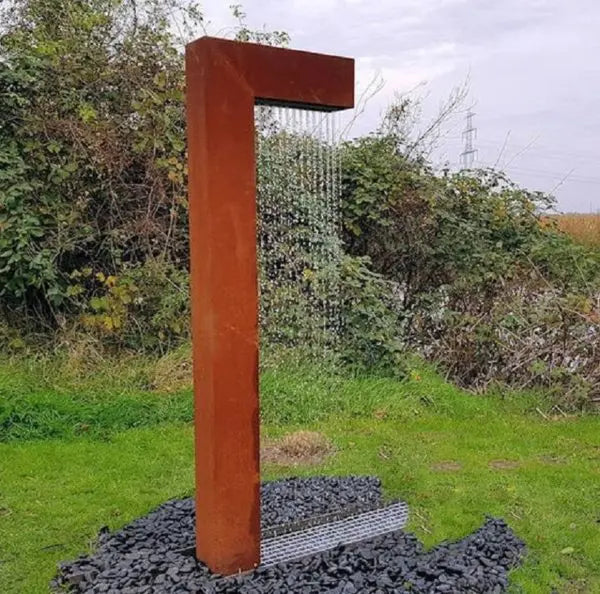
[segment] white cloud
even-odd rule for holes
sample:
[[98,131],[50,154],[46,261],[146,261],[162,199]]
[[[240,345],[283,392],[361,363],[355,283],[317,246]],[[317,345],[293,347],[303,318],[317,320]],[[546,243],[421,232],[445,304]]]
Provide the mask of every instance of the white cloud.
[[[364,130],[375,125],[383,109],[397,91],[406,91],[427,81],[425,111],[433,112],[453,87],[460,85],[470,74],[472,97],[476,104],[479,147],[483,161],[495,160],[509,130],[511,134],[505,153],[514,157],[512,174],[524,183],[549,190],[575,165],[577,173],[558,190],[562,208],[588,209],[591,205],[600,210],[600,142],[600,113],[597,107],[597,97],[600,92],[600,69],[597,58],[600,54],[600,4],[595,0],[579,0],[575,4],[558,0],[339,0],[242,0],[251,26],[285,30],[290,33],[293,46],[302,49],[353,56],[357,61],[357,85],[359,93],[377,74],[385,79],[387,86],[368,104],[357,129]],[[220,28],[231,21],[228,16],[228,2],[209,0],[203,3],[207,14]],[[446,154],[455,161],[460,151],[460,134],[448,139]],[[522,151],[534,139],[532,147]]]

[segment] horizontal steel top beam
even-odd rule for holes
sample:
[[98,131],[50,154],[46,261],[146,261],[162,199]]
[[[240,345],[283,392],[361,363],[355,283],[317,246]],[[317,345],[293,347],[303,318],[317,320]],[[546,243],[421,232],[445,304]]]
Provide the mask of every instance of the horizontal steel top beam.
[[[256,103],[299,107],[327,111],[346,109],[354,107],[354,60],[349,58],[288,49],[251,43],[245,43],[210,37],[203,37],[187,45],[188,56],[198,56],[200,70],[209,66],[227,69],[246,85],[255,98]],[[200,74],[196,69],[188,70],[188,77]]]

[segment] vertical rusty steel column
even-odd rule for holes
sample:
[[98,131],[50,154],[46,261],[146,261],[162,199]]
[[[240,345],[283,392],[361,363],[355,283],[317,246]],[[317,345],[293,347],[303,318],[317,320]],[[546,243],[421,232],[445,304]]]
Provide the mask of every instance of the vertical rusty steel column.
[[196,487],[196,555],[213,571],[224,574],[251,569],[260,563],[260,475],[259,452],[258,338],[258,302],[256,243],[256,193],[254,105],[260,103],[296,106],[324,110],[352,108],[354,101],[354,62],[350,59],[204,37],[186,47],[186,76],[193,356],[194,364]]

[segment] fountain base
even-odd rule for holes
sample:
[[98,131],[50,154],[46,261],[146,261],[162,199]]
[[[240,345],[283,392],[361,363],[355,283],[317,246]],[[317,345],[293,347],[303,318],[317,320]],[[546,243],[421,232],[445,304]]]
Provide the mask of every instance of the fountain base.
[[384,506],[379,480],[369,477],[314,477],[270,482],[262,485],[263,564],[253,571],[234,576],[224,577],[213,574],[194,555],[194,503],[192,499],[172,500],[114,533],[101,531],[95,553],[61,565],[53,585],[57,588],[68,586],[76,593],[182,594],[288,592],[340,593],[463,592],[504,592],[508,583],[507,571],[519,563],[525,547],[502,520],[488,519],[480,529],[461,541],[443,544],[427,552],[415,536],[402,531],[407,518],[406,503]]

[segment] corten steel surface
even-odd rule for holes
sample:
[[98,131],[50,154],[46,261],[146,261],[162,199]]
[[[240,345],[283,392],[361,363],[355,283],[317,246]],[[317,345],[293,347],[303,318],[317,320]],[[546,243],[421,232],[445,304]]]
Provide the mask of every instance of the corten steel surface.
[[192,322],[194,367],[196,468],[196,553],[213,571],[224,574],[254,568],[260,561],[260,509],[257,262],[256,257],[256,193],[254,103],[265,103],[328,110],[351,108],[354,101],[354,61],[350,59],[205,37],[188,45],[186,49],[186,85],[189,186]]

